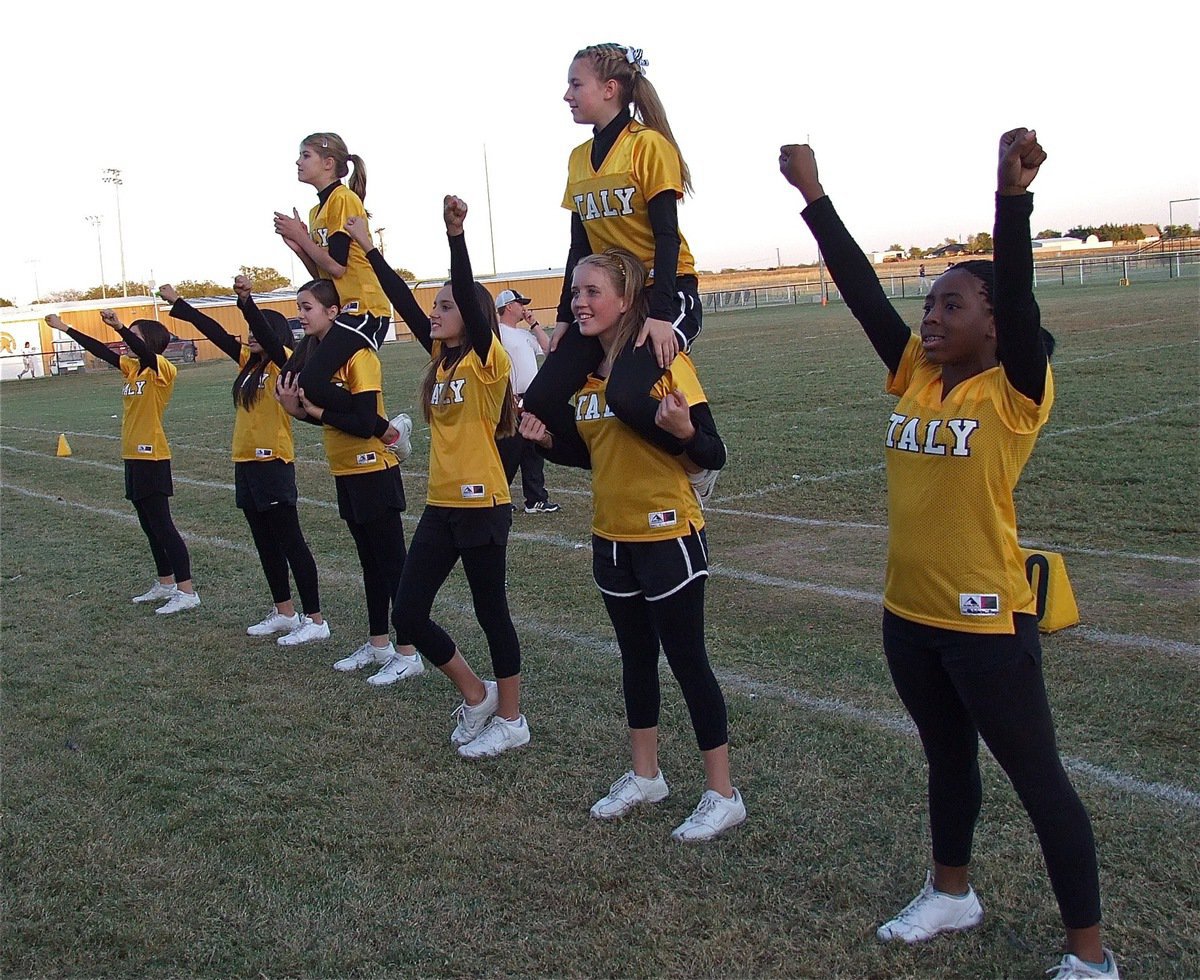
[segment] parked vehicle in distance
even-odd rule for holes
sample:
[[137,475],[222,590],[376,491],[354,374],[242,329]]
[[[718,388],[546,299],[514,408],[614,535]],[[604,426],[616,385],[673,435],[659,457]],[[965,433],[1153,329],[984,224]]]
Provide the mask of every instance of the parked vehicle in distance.
[[[177,363],[194,363],[197,358],[197,348],[194,341],[182,339],[171,333],[171,339],[163,353],[168,360]],[[121,357],[130,353],[127,345],[122,341],[107,344],[107,346]]]

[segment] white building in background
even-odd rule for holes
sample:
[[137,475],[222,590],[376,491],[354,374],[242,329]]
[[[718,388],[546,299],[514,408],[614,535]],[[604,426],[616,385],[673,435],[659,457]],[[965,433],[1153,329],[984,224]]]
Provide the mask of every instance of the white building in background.
[[1032,240],[1032,247],[1047,252],[1062,252],[1067,251],[1112,248],[1114,243],[1110,241],[1101,242],[1094,233],[1083,241],[1070,237],[1039,239]]

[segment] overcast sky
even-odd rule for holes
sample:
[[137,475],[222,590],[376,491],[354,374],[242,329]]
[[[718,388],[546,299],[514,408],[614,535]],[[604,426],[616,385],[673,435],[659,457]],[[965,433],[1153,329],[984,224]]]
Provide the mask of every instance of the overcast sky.
[[[42,291],[93,286],[100,280],[97,238],[84,216],[98,214],[106,281],[120,279],[116,200],[101,170],[120,168],[125,272],[133,280],[231,279],[240,264],[274,266],[286,274],[305,275],[272,231],[272,211],[310,208],[316,194],[294,179],[298,142],[311,131],[337,131],[368,164],[367,206],[384,232],[388,259],[425,277],[444,275],[448,261],[439,210],[443,193],[458,193],[472,207],[466,230],[477,272],[493,271],[483,159],[487,148],[496,263],[499,272],[562,267],[568,246],[569,218],[560,207],[568,151],[588,137],[561,100],[571,55],[586,44],[609,40],[640,45],[693,175],[696,192],[681,208],[681,226],[702,269],[813,261],[816,247],[798,215],[800,200],[777,173],[778,145],[811,137],[826,188],[864,249],[922,245],[990,229],[996,138],[1013,125],[1035,126],[1050,156],[1038,181],[1033,231],[1109,221],[1167,223],[1169,200],[1200,196],[1200,129],[1195,122],[1197,17],[1194,4],[1061,1],[1045,5],[867,2],[808,5],[760,2],[583,6],[546,2],[332,5],[305,2],[114,3],[21,2],[5,10],[3,130],[15,172],[6,192],[10,229],[0,246],[0,295],[22,304],[33,299],[35,275]],[[1175,221],[1200,225],[1196,202],[1175,206]]]

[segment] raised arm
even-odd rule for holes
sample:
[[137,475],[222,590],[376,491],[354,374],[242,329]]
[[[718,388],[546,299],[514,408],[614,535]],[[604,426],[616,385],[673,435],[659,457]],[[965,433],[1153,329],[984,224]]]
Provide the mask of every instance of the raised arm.
[[897,369],[912,332],[889,302],[869,261],[843,224],[819,181],[815,156],[809,145],[794,145],[781,146],[779,161],[780,170],[786,179],[800,191],[808,205],[802,213],[820,248],[826,264],[845,301],[890,372]]
[[463,230],[467,209],[466,203],[456,196],[448,195],[444,198],[444,218],[451,252],[451,286],[455,302],[463,319],[466,332],[472,347],[482,362],[486,361],[492,343],[497,341],[485,312],[480,307]]
[[412,333],[427,351],[431,351],[430,322],[404,279],[389,266],[384,256],[372,242],[365,222],[359,216],[350,216],[346,223],[346,232],[363,250],[386,296]]
[[95,357],[104,361],[114,367],[118,367],[120,362],[119,355],[102,342],[69,326],[56,314],[51,314],[45,317],[45,322],[53,329],[64,333]]
[[1047,157],[1034,131],[1021,128],[1006,132],[1000,139],[994,239],[994,270],[993,311],[997,334],[997,355],[1008,379],[1016,389],[1040,404],[1044,395],[1048,359],[1041,328],[1040,311],[1033,293],[1033,264],[1030,229],[1033,195],[1027,190]]
[[110,309],[101,310],[101,320],[117,333],[127,345],[132,353],[137,357],[142,369],[147,369],[158,372],[157,356],[151,351],[142,338],[135,334],[121,322],[114,311]]
[[286,363],[288,354],[283,344],[253,300],[250,281],[247,276],[239,275],[234,279],[234,290],[238,300],[238,305],[250,331],[263,350],[269,360],[282,368]]
[[172,317],[192,324],[221,351],[235,361],[240,360],[241,343],[237,338],[229,334],[218,322],[191,306],[171,284],[164,284],[159,288],[159,293],[165,301],[171,304],[169,312]]

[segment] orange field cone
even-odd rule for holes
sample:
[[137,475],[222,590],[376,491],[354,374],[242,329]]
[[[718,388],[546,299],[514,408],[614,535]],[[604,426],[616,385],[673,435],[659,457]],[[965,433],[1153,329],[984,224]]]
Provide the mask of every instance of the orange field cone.
[[58,440],[56,456],[61,457],[68,457],[72,455],[72,451],[64,434],[60,434]]

